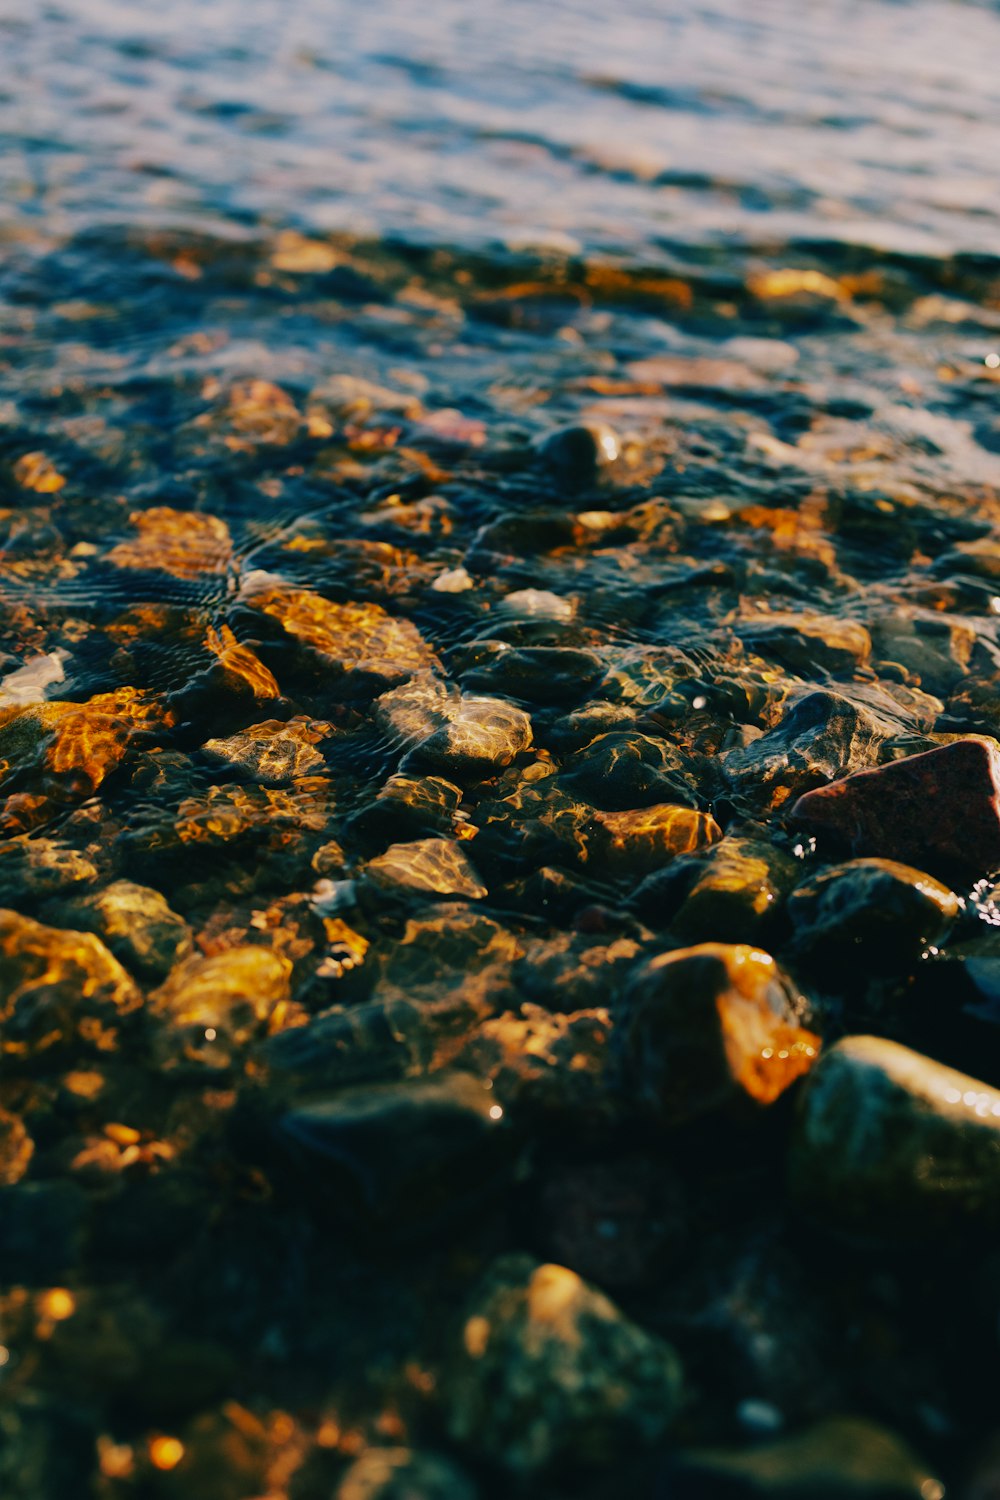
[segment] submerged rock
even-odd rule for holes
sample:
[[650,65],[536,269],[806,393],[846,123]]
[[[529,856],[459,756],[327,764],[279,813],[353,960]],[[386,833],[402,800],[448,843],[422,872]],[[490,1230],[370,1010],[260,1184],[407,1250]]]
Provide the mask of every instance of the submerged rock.
[[365,879],[379,889],[392,893],[447,898],[481,899],[488,892],[458,842],[440,838],[429,838],[408,843],[393,844],[385,853],[369,861],[365,869]]
[[0,903],[20,904],[25,900],[43,899],[76,887],[84,887],[97,880],[99,871],[92,858],[52,838],[20,836],[8,839],[0,847]]
[[493,1090],[467,1072],[451,1072],[431,1078],[361,1086],[341,1091],[329,1098],[301,1103],[282,1115],[277,1124],[278,1138],[300,1170],[301,1190],[321,1209],[364,1223],[390,1228],[396,1236],[417,1237],[463,1208],[467,1208],[501,1185],[508,1138],[503,1105]]
[[1000,1091],[892,1041],[871,1036],[848,1036],[825,1052],[805,1088],[792,1141],[790,1164],[791,1190],[803,1211],[840,1235],[867,1240],[934,1241],[960,1234],[971,1218],[995,1223],[1000,1217]]
[[741,1450],[715,1450],[682,1454],[670,1468],[666,1491],[673,1500],[703,1500],[716,1495],[730,1500],[944,1500],[945,1487],[898,1437],[873,1423],[856,1418],[832,1418],[804,1431]]
[[410,751],[408,762],[459,782],[484,779],[509,766],[517,755],[530,748],[532,741],[531,721],[524,711],[499,699],[486,697],[464,697],[456,703],[449,705],[445,721]]
[[127,880],[118,880],[92,895],[61,903],[58,909],[60,915],[74,926],[96,933],[120,961],[130,969],[148,978],[163,979],[175,964],[186,958],[192,950],[192,934],[187,922],[170,908],[165,898],[157,891]]
[[561,1460],[587,1470],[659,1441],[669,1429],[680,1403],[681,1375],[678,1358],[668,1344],[629,1321],[612,1302],[565,1267],[515,1255],[497,1261],[468,1300],[458,1346],[446,1371],[442,1395],[449,1434],[480,1458],[518,1474],[537,1473]]
[[744,623],[737,622],[739,637],[756,653],[812,677],[817,670],[850,675],[870,657],[872,644],[868,631],[859,623],[830,616],[806,613],[799,615],[778,613],[762,615]]
[[721,830],[711,815],[688,807],[665,804],[657,804],[635,810],[616,812],[593,811],[591,828],[586,837],[587,859],[612,875],[627,875],[639,877],[679,856],[712,844],[722,837]]
[[669,1124],[691,1119],[741,1099],[768,1106],[815,1064],[821,1040],[800,1024],[802,1004],[769,954],[747,946],[708,943],[659,955],[638,968],[626,989],[616,1023],[615,1039],[625,1082],[646,1110]]
[[114,1046],[119,1022],[141,1006],[141,996],[129,974],[96,936],[87,932],[65,931],[47,926],[12,911],[0,911],[0,1050],[16,1057],[76,1043],[98,1048]]
[[292,780],[323,767],[325,763],[322,753],[315,747],[332,732],[332,726],[298,717],[288,722],[269,720],[258,723],[246,730],[225,739],[211,739],[202,746],[202,753],[223,767],[240,770],[249,780],[265,786],[275,787],[288,785]]
[[290,997],[291,962],[266,947],[240,946],[209,957],[194,956],[177,966],[163,985],[150,996],[150,1007],[168,1022],[160,1036],[159,1047],[163,1067],[173,1068],[191,1065],[213,1069],[230,1067],[236,1055]]
[[701,873],[697,875],[669,925],[678,938],[689,944],[715,940],[730,943],[750,943],[759,941],[767,933],[800,871],[799,863],[779,848],[760,839],[727,836],[710,850]]
[[437,1455],[399,1447],[369,1447],[352,1463],[334,1493],[333,1500],[475,1500],[476,1491],[471,1481],[449,1460]]
[[826,868],[797,887],[788,899],[787,912],[794,928],[796,951],[823,965],[855,966],[860,962],[874,970],[891,972],[900,965],[916,961],[928,947],[934,947],[946,937],[962,908],[956,893],[923,871],[886,859],[858,859]]
[[855,854],[880,856],[943,874],[959,874],[974,880],[1000,867],[1000,748],[995,741],[968,737],[867,771],[862,771],[807,793],[791,808],[790,819],[795,827],[820,836],[826,835],[850,847]]
[[583,749],[567,757],[560,775],[560,784],[598,807],[609,810],[629,810],[657,803],[695,802],[697,793],[697,781],[689,758],[667,742],[633,731],[601,733]]
[[612,428],[602,423],[581,423],[558,428],[545,436],[538,445],[539,454],[547,466],[561,479],[570,485],[581,486],[593,483],[600,472],[617,461],[621,450],[620,440]]

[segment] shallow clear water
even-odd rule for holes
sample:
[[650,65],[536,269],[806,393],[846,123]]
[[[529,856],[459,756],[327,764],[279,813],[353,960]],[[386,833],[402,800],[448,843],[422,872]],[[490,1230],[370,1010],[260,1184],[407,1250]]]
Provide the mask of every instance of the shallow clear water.
[[[996,1318],[977,1158],[941,1233],[964,1268],[944,1298],[935,1240],[926,1260],[860,1251],[834,1200],[818,1236],[784,1188],[794,1088],[843,1032],[874,1030],[975,1075],[945,1092],[983,1114],[1000,1077],[995,1040],[998,900],[983,805],[956,793],[906,831],[918,871],[836,871],[846,851],[796,823],[796,798],[834,778],[1000,729],[1000,94],[996,6],[851,0],[672,3],[247,0],[0,2],[0,1381],[0,1488],[14,1500],[327,1500],[360,1450],[391,1441],[447,1450],[497,1500],[521,1437],[517,1331],[482,1386],[490,1421],[460,1416],[479,1388],[452,1322],[480,1272],[508,1249],[559,1262],[619,1298],[639,1337],[669,1337],[690,1373],[675,1442],[699,1448],[852,1410],[901,1432],[951,1478],[996,1422],[980,1370]],[[723,994],[707,1072],[670,1080],[671,1034],[629,1029],[651,957],[704,941],[764,947]],[[667,1449],[639,1450],[627,1425],[610,1467],[530,1469],[525,1500],[652,1494]],[[559,1320],[572,1388],[632,1411],[634,1360],[595,1389],[605,1359]],[[880,1196],[930,1225],[921,1158]],[[566,1271],[542,1280],[541,1307],[583,1306]],[[462,1345],[473,1362],[486,1317],[475,1313]]]

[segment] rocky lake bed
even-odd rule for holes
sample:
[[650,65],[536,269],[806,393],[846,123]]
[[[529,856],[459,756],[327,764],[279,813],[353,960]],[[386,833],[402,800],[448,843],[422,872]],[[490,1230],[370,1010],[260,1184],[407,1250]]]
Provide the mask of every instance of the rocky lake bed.
[[[876,246],[833,235],[675,239],[630,250],[326,228],[262,213],[226,223],[80,224],[55,187],[60,231],[24,212],[4,226],[0,273],[0,1493],[8,1500],[757,1500],[990,1500],[1000,1485],[1000,1412],[992,1385],[1000,1324],[1000,261],[983,251]],[[652,179],[613,169],[605,189],[618,210]]]

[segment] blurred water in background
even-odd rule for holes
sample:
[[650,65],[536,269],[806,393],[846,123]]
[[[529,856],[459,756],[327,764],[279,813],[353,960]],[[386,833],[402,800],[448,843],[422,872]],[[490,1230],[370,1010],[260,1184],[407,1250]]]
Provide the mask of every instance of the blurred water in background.
[[286,225],[375,236],[391,231],[446,244],[537,243],[650,256],[663,242],[707,245],[825,239],[935,255],[995,249],[1000,225],[1000,176],[997,172],[999,15],[995,8],[934,0],[715,1],[697,6],[677,0],[508,0],[502,5],[442,0],[421,7],[404,0],[173,0],[72,0],[28,6],[0,4],[0,229],[9,236],[66,234],[94,224],[239,228]]

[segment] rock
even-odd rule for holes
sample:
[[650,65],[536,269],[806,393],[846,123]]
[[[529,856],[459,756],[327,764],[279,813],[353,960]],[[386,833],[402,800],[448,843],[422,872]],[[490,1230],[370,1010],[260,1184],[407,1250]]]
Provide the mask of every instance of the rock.
[[75,1044],[112,1046],[119,1023],[142,1004],[140,995],[128,973],[97,937],[90,933],[65,931],[47,926],[9,910],[0,911],[0,1050],[13,1057]]
[[0,1108],[0,1188],[8,1187],[19,1181],[27,1172],[34,1150],[34,1144],[22,1120],[16,1115]]
[[563,1459],[587,1471],[663,1438],[680,1404],[681,1378],[677,1357],[669,1345],[630,1322],[609,1300],[567,1268],[518,1255],[499,1259],[474,1291],[465,1310],[459,1343],[445,1375],[442,1393],[448,1434],[483,1460],[517,1474],[535,1474]]
[[192,579],[205,574],[226,573],[232,561],[232,540],[226,523],[218,517],[198,512],[181,511],[166,507],[154,507],[148,510],[133,512],[129,519],[138,534],[135,539],[119,543],[108,555],[108,562],[119,568],[167,572],[177,578]]
[[432,896],[451,898],[479,899],[487,894],[487,888],[482,883],[458,842],[439,838],[430,838],[407,843],[393,844],[385,853],[369,861],[364,870],[366,881],[380,890],[397,894]]
[[945,1488],[899,1438],[872,1423],[858,1418],[831,1418],[802,1432],[741,1450],[715,1450],[682,1454],[670,1467],[665,1489],[671,1500],[703,1500],[716,1495],[737,1500],[817,1500],[944,1500]]
[[848,1036],[826,1051],[806,1085],[792,1141],[789,1169],[792,1192],[803,1211],[840,1235],[879,1242],[936,1241],[956,1236],[971,1218],[993,1224],[1000,1213],[1000,1091],[890,1040],[869,1036]]
[[509,766],[517,756],[532,746],[531,720],[524,711],[499,699],[486,697],[463,697],[458,703],[450,706],[445,721],[409,752],[408,763],[425,767],[432,772],[459,782],[484,779]]
[[694,803],[697,793],[697,782],[691,767],[691,760],[667,742],[633,731],[601,733],[583,749],[567,757],[560,773],[560,785],[602,809],[629,810],[657,803]]
[[263,946],[240,946],[209,957],[193,956],[177,966],[163,985],[150,996],[150,1006],[165,1022],[159,1048],[163,1068],[191,1066],[215,1069],[229,1067],[237,1055],[290,996],[291,962]]
[[622,812],[594,811],[591,830],[587,835],[587,860],[594,862],[598,869],[612,875],[641,876],[681,855],[714,843],[722,837],[721,830],[711,815],[687,807],[667,804],[655,804],[648,807]]
[[800,1024],[802,1004],[770,955],[747,946],[710,943],[659,955],[640,966],[627,986],[616,1019],[615,1039],[625,1084],[647,1111],[670,1124],[696,1117],[741,1099],[768,1106],[815,1064],[821,1040]]
[[887,744],[905,731],[902,720],[874,710],[840,693],[814,691],[796,700],[776,726],[744,748],[734,748],[723,756],[723,767],[737,799],[751,807],[779,808],[800,794],[840,776],[874,765],[884,755]]
[[395,843],[402,833],[452,835],[468,824],[467,815],[459,811],[463,793],[457,785],[438,776],[417,777],[398,773],[388,778],[373,800],[365,804],[345,822],[346,831],[377,842],[389,839]]
[[508,1138],[503,1102],[481,1080],[461,1071],[429,1078],[360,1086],[290,1108],[278,1121],[276,1134],[300,1172],[301,1190],[319,1207],[362,1224],[390,1228],[394,1236],[410,1238],[437,1227],[455,1211],[469,1208],[501,1185]]
[[91,895],[59,903],[58,913],[71,925],[97,934],[117,958],[131,970],[147,978],[163,980],[175,964],[188,957],[192,948],[192,934],[187,922],[170,908],[165,898],[157,890],[120,879]]
[[809,678],[814,678],[818,672],[852,675],[870,656],[872,643],[868,631],[859,623],[825,614],[762,614],[746,622],[737,621],[735,627],[740,638],[754,653],[772,659]]
[[947,935],[960,912],[962,903],[952,890],[924,872],[888,859],[859,859],[828,867],[798,886],[788,899],[787,912],[794,928],[796,952],[825,967],[857,969],[858,964],[872,970],[890,973],[915,962],[926,949],[936,947]]
[[208,740],[202,747],[202,753],[211,760],[227,768],[240,770],[249,781],[272,787],[288,785],[293,780],[325,766],[325,759],[316,745],[333,732],[332,726],[300,717],[287,722],[270,720],[261,722],[229,738]]
[[982,738],[967,738],[866,771],[862,771],[805,794],[791,807],[790,822],[807,833],[829,837],[849,847],[854,854],[879,856],[942,874],[974,879],[1000,868],[1000,745]]
[[476,1492],[471,1482],[451,1461],[439,1456],[400,1447],[372,1447],[365,1450],[350,1466],[334,1493],[333,1500],[475,1500]]
[[596,653],[578,648],[541,645],[511,646],[502,641],[480,642],[463,653],[464,661],[459,670],[463,686],[475,692],[492,693],[541,704],[577,702],[604,674],[604,665]]
[[615,463],[620,456],[621,446],[617,434],[604,423],[580,423],[559,428],[547,434],[538,444],[538,452],[545,464],[562,480],[572,486],[583,486],[594,482],[599,473]]
[[83,887],[98,879],[98,868],[90,857],[52,838],[20,836],[8,839],[0,847],[0,903],[22,904],[26,900],[43,899],[76,887]]
[[245,592],[245,604],[278,622],[286,637],[298,645],[303,659],[326,672],[328,681],[356,695],[388,688],[440,666],[434,653],[411,622],[388,614],[381,606],[373,603],[336,603],[309,591],[283,587],[268,578],[251,580]]
[[726,836],[710,850],[701,872],[694,880],[676,913],[669,922],[673,932],[686,944],[716,941],[731,943],[758,943],[767,933],[800,872],[800,863],[780,849],[759,839]]
[[575,1119],[591,1125],[614,1114],[617,1106],[609,1091],[608,1040],[610,1032],[609,1011],[595,1008],[570,1014],[552,1013],[527,1002],[516,1011],[483,1021],[453,1055],[453,1064],[493,1083],[498,1097],[512,1109],[538,1116]]
[[969,670],[977,640],[974,623],[928,611],[897,612],[877,618],[871,624],[873,648],[879,658],[902,665],[911,678],[927,691],[938,695],[950,693]]

